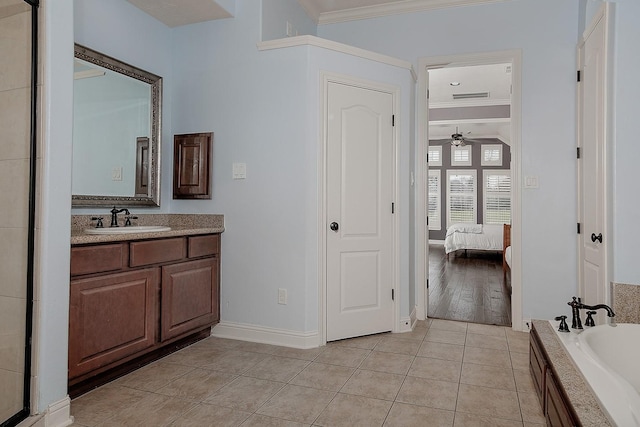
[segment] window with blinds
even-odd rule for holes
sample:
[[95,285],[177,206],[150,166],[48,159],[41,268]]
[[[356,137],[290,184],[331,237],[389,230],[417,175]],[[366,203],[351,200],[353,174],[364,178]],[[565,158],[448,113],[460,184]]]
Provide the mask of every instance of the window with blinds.
[[456,223],[477,223],[477,177],[476,170],[447,170],[447,226]]
[[442,166],[442,146],[430,146],[428,149],[428,160],[429,166]]
[[451,146],[451,166],[472,166],[471,147],[469,146]]
[[483,179],[484,183],[483,187],[484,191],[484,224],[503,224],[511,222],[511,176],[509,170],[485,170],[483,173],[484,177]]
[[498,144],[483,144],[481,147],[481,166],[502,166],[502,145]]
[[441,215],[441,170],[429,170],[428,177],[428,212],[429,222],[428,226],[429,230],[441,230],[442,226]]

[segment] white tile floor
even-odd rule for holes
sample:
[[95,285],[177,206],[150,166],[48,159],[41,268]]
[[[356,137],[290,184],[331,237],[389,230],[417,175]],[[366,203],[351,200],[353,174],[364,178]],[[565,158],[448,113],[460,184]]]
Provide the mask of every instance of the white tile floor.
[[78,398],[72,401],[71,410],[76,426],[310,426],[516,426],[531,427],[545,424],[528,368],[528,333],[513,332],[510,328],[441,320],[418,322],[413,332],[402,334],[384,334],[336,342],[321,348],[304,350],[215,338],[208,338]]

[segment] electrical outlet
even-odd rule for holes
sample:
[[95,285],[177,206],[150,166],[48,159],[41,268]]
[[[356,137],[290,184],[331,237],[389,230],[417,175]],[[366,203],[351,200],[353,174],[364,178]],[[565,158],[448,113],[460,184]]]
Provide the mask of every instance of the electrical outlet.
[[278,304],[285,305],[287,304],[287,290],[283,288],[279,288],[278,291]]
[[532,327],[531,323],[531,319],[523,319],[523,331],[526,332],[530,331]]

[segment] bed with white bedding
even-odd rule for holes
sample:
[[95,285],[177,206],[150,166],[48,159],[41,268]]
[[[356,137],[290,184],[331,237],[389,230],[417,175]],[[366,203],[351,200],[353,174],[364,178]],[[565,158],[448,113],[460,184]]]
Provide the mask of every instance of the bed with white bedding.
[[447,229],[444,246],[446,254],[460,250],[470,250],[503,251],[503,224],[477,224],[457,223],[452,225]]

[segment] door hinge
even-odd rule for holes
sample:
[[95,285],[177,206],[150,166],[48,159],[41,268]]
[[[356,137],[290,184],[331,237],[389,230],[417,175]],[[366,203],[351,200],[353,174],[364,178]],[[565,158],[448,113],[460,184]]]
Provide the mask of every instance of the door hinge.
[[428,88],[427,90],[427,98],[428,100],[430,96],[430,92]]
[[426,224],[428,227],[429,223],[429,216],[427,216],[426,219]]
[[426,284],[426,288],[429,289],[429,279],[427,279]]
[[581,224],[579,223],[577,223],[577,234],[581,234]]
[[392,294],[391,292],[392,296],[392,300],[394,301],[395,300],[395,296],[394,289],[392,289]]
[[581,157],[581,151],[580,147],[577,147],[577,159],[580,159]]
[[393,215],[395,212],[395,204],[396,203],[392,202],[392,208],[391,210]]
[[581,82],[581,70],[577,70],[577,82]]
[[392,126],[395,126],[395,115],[392,115]]

